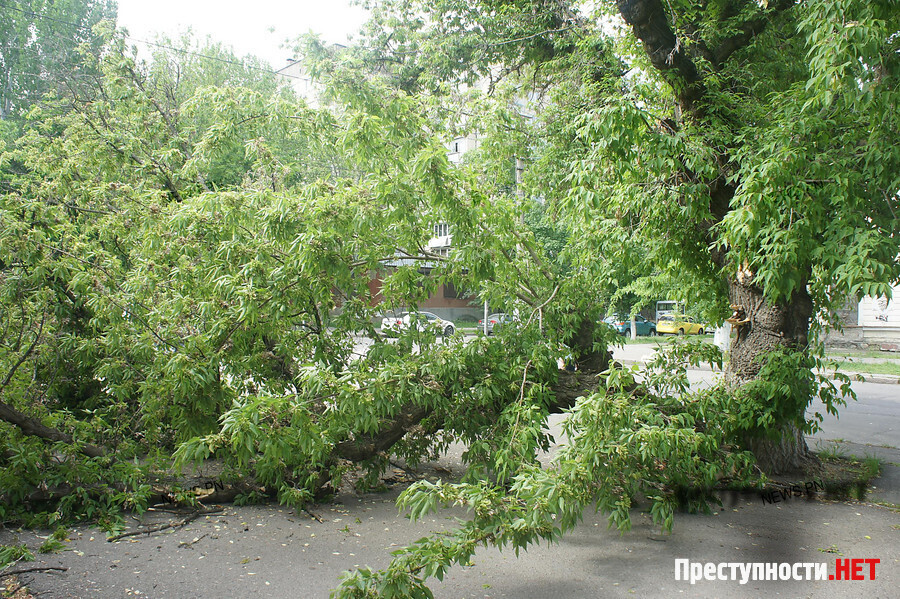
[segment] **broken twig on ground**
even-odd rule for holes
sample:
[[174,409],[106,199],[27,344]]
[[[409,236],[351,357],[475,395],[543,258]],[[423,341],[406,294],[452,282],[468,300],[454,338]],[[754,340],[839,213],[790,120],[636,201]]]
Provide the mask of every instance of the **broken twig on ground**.
[[148,535],[157,532],[173,528],[180,528],[186,525],[202,515],[220,513],[225,510],[222,508],[210,509],[197,510],[182,520],[177,522],[172,522],[154,526],[140,530],[131,531],[112,536],[107,539],[108,542],[114,542],[130,536],[136,536],[144,534]]

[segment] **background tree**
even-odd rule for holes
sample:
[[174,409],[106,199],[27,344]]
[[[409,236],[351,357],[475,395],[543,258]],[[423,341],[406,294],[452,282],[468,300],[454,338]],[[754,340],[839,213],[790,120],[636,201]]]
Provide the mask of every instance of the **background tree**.
[[[670,124],[654,120],[634,103],[620,103],[599,111],[592,139],[607,141],[598,158],[610,156],[626,166],[608,180],[619,194],[612,205],[628,208],[653,224],[655,212],[670,223],[656,222],[656,236],[667,232],[684,259],[722,274],[728,284],[728,299],[744,314],[729,359],[729,377],[736,390],[754,401],[760,418],[748,431],[746,442],[765,469],[796,468],[807,454],[802,435],[806,407],[815,390],[805,370],[813,316],[826,316],[850,297],[862,292],[886,293],[897,279],[897,177],[882,170],[884,163],[894,164],[900,156],[885,136],[899,126],[888,106],[896,100],[898,87],[883,74],[896,70],[898,15],[896,3],[716,3],[705,8],[675,5],[669,12],[656,2],[618,2],[617,9],[645,50],[633,60],[647,61],[666,86],[674,103]],[[779,393],[770,375],[789,385],[792,393]],[[683,224],[687,234],[678,235],[671,223]],[[837,127],[841,138],[824,133]],[[847,31],[841,26],[848,18],[854,23]],[[661,205],[658,212],[647,201]]]
[[114,23],[116,18],[116,3],[110,0],[8,0],[0,4],[0,120],[21,119],[25,111],[45,93],[52,90],[62,91],[67,86],[80,86],[95,73],[87,69],[81,57],[84,52],[98,54],[103,39],[92,31],[93,26],[105,19]]

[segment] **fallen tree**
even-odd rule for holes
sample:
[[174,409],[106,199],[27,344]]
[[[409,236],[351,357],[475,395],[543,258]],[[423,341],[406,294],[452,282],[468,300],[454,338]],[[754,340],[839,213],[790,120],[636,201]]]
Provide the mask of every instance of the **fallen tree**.
[[[4,157],[12,190],[2,198],[3,355],[4,377],[0,407],[4,499],[11,506],[57,501],[81,516],[100,505],[104,513],[177,494],[178,484],[158,480],[176,458],[181,465],[213,458],[227,465],[229,480],[251,479],[258,490],[298,506],[335,483],[354,464],[376,478],[393,452],[415,464],[455,439],[469,443],[472,473],[494,471],[493,457],[525,407],[535,410],[530,428],[548,413],[570,407],[609,365],[605,333],[593,331],[599,309],[589,276],[564,278],[529,232],[513,226],[522,208],[508,199],[489,198],[470,175],[452,168],[415,99],[374,89],[350,82],[347,109],[339,122],[333,114],[248,88],[184,88],[165,71],[143,70],[124,54],[121,38],[111,37],[94,97],[73,96],[35,106],[32,127]],[[525,318],[514,336],[461,343],[411,331],[394,340],[383,340],[370,324],[385,305],[416,306],[441,284],[476,290],[484,285],[487,298],[505,297]],[[461,244],[457,259],[426,251],[431,221],[450,221]],[[333,160],[328,171],[346,175],[325,181],[293,151],[308,146],[310,160]],[[582,368],[576,374],[558,371],[557,360],[573,353]],[[365,356],[353,355],[354,339],[374,340]],[[239,183],[228,185],[223,171],[245,169]],[[547,434],[536,431],[529,445],[546,446]],[[370,281],[381,279],[378,306]],[[127,124],[142,121],[140,132]]]
[[[156,494],[152,471],[215,459],[231,479],[299,507],[358,467],[361,488],[375,483],[393,455],[415,465],[458,441],[466,446],[467,470],[460,484],[417,483],[400,501],[416,517],[444,503],[470,506],[474,518],[451,537],[425,540],[399,555],[387,572],[350,574],[339,594],[426,592],[425,579],[466,560],[480,543],[520,547],[564,534],[593,505],[625,530],[634,499],[646,496],[655,522],[668,529],[683,490],[751,480],[754,464],[748,448],[773,469],[803,464],[804,411],[816,389],[833,410],[838,391],[813,377],[808,327],[851,293],[884,293],[896,278],[896,171],[895,165],[896,19],[877,5],[847,2],[868,32],[839,49],[852,68],[842,79],[821,33],[838,22],[826,3],[741,3],[739,12],[649,1],[615,3],[633,32],[627,53],[566,3],[523,2],[497,14],[472,3],[447,0],[436,8],[468,17],[434,21],[451,28],[483,17],[510,39],[482,40],[487,28],[456,30],[477,52],[433,65],[415,63],[417,48],[399,48],[396,71],[374,72],[312,45],[314,73],[324,78],[340,111],[313,110],[270,82],[237,72],[245,86],[205,85],[203,69],[182,78],[126,55],[123,38],[110,33],[92,93],[83,87],[36,105],[24,136],[2,156],[8,191],[0,200],[0,277],[3,335],[2,516],[19,518],[33,492],[57,502],[52,517],[98,517],[107,525],[121,507],[143,508]],[[738,331],[728,385],[692,392],[684,374],[685,355],[666,358],[644,375],[609,367],[610,332],[594,323],[623,293],[652,298],[660,269],[712,319],[723,319],[730,298]],[[562,81],[531,126],[515,111],[517,87],[470,123],[493,133],[477,163],[452,168],[439,134],[457,132],[443,121],[450,110],[422,89],[443,90],[434,71],[473,64],[480,51],[511,57],[501,74],[539,83],[544,72]],[[473,292],[521,320],[495,337],[453,341],[412,329],[389,341],[379,337],[372,324],[384,308],[419,306],[444,284]],[[554,256],[522,222],[530,207],[510,190],[509,160],[519,142],[535,148],[534,196],[548,199],[568,237]],[[536,466],[537,454],[548,447],[547,415],[565,409],[568,445],[549,469]],[[429,251],[428,242],[438,222],[452,226],[455,249],[449,257]],[[766,69],[770,39],[789,46],[783,71]],[[385,38],[385,43],[443,43],[428,29]],[[713,349],[685,343],[675,353],[691,351],[719,361]],[[355,350],[360,338],[372,340],[364,356]],[[580,365],[575,373],[559,370],[558,361]],[[689,499],[702,509],[705,495]]]

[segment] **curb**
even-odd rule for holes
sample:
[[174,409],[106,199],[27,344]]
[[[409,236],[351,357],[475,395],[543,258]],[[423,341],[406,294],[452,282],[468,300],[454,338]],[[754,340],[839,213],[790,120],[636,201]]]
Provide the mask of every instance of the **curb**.
[[853,381],[883,384],[900,384],[900,376],[877,374],[868,375],[864,373],[837,371],[848,376]]
[[[862,373],[840,371],[835,372],[829,372],[825,375],[831,380],[835,380],[835,374],[848,376],[853,382],[862,382],[880,384],[900,384],[900,376],[875,374],[869,375]],[[636,364],[641,365],[645,365],[645,360],[625,359],[613,359],[626,367]],[[687,370],[695,371],[718,372],[724,372],[719,369],[714,369],[707,364],[703,364],[696,367],[692,367]]]

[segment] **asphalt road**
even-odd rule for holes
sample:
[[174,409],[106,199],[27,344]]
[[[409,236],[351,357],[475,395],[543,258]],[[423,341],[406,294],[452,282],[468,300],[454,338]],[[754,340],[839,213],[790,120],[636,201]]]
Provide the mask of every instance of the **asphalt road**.
[[[808,409],[807,415],[810,419],[817,413],[822,415],[821,430],[810,438],[817,440],[837,440],[878,447],[900,448],[900,385],[871,383],[854,381],[851,385],[857,396],[855,401],[851,400],[844,406],[839,407],[837,416],[828,414],[823,403],[816,398]],[[689,371],[688,376],[692,384],[708,384],[720,375],[709,371]]]
[[839,408],[838,417],[826,414],[824,405],[816,400],[810,407],[808,415],[818,411],[824,418],[821,424],[822,431],[816,434],[814,438],[832,440],[841,439],[852,442],[867,445],[897,448],[900,444],[900,385],[853,382],[852,386],[857,395],[857,401],[850,401],[844,406]]

